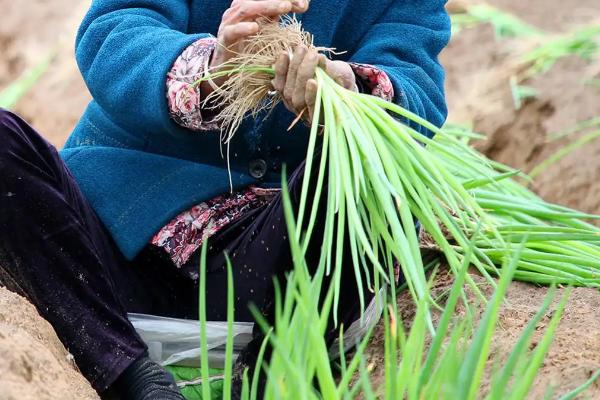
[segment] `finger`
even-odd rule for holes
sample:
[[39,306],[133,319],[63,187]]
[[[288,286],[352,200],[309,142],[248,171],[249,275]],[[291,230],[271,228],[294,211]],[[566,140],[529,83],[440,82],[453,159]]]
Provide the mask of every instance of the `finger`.
[[355,76],[353,71],[352,70],[348,70],[348,72],[341,77],[342,82],[341,85],[345,88],[352,91],[358,91],[358,88],[356,82],[356,76]]
[[356,79],[354,73],[352,69],[347,63],[339,61],[332,61],[329,62],[326,70],[329,76],[330,76],[341,86],[347,89],[354,89],[356,83]]
[[306,106],[306,97],[305,93],[308,80],[314,78],[316,69],[319,61],[319,55],[317,51],[311,48],[307,53],[303,61],[298,70],[295,87],[292,99],[292,103],[296,108],[298,110],[303,110]]
[[275,73],[275,77],[272,81],[273,88],[279,92],[283,92],[285,85],[290,61],[287,53],[283,52],[279,57],[277,61],[273,66]]
[[307,52],[307,48],[304,46],[299,46],[295,51],[290,62],[287,74],[286,83],[284,89],[283,94],[287,101],[291,104],[293,104],[292,101],[296,83],[297,73],[299,68],[302,63]]
[[260,17],[276,18],[282,15],[292,12],[294,8],[290,1],[272,0],[262,0],[258,1],[247,0],[233,3],[232,6],[223,14],[223,22],[227,24],[231,24],[243,21],[253,21]]
[[342,85],[340,74],[336,64],[335,61],[327,61],[327,66],[325,70],[330,77],[339,84]]
[[307,11],[309,7],[309,1],[307,0],[293,0],[292,3],[292,11],[290,12],[299,13],[303,13]]
[[316,101],[318,89],[318,85],[316,79],[311,79],[306,82],[305,99],[305,103],[308,108],[309,112],[309,117],[312,122]]
[[286,108],[286,109],[295,114],[296,112],[296,111],[292,105],[284,98],[282,100],[284,105]]
[[228,48],[248,37],[257,33],[259,29],[259,25],[255,22],[241,22],[236,24],[225,26],[222,30],[220,34],[220,44],[227,48]]
[[328,70],[328,65],[329,61],[327,57],[323,54],[320,54],[319,57],[319,67],[326,71]]

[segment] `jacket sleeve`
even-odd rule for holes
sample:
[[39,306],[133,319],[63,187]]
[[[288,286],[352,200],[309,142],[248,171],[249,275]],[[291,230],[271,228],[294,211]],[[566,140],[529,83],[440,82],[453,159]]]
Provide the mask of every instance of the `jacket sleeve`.
[[[444,88],[444,71],[438,60],[438,55],[448,43],[450,36],[450,20],[445,8],[445,0],[408,0],[404,1],[392,0],[390,5],[381,15],[378,20],[367,32],[349,61],[357,63],[371,64],[387,73],[394,85],[395,102],[439,127],[445,122],[447,115]],[[422,133],[431,136],[431,132],[423,128],[419,128]]]
[[176,58],[193,42],[209,35],[205,34],[186,34],[190,12],[187,0],[94,0],[78,32],[76,43],[76,58],[84,79],[94,99],[115,123],[128,130],[141,133],[156,132],[177,132],[177,126],[170,118],[166,95],[165,78]]

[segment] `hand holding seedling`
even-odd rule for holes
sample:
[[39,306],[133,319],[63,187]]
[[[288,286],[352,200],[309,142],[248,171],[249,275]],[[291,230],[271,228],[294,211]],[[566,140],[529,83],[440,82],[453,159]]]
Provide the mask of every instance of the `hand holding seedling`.
[[317,67],[322,69],[339,84],[347,89],[357,91],[356,79],[353,70],[347,62],[330,60],[315,49],[309,49],[304,46],[299,46],[292,55],[283,52],[274,65],[275,77],[272,82],[273,87],[282,94],[284,103],[289,110],[298,115],[304,114],[305,119],[312,121],[318,88],[317,82],[314,78]]
[[[217,72],[219,67],[228,61],[241,51],[245,39],[257,33],[259,29],[259,25],[257,21],[262,18],[268,18],[275,19],[290,12],[297,13],[304,13],[308,8],[308,0],[233,0],[230,8],[225,11],[222,17],[217,36],[218,44],[213,55],[209,66],[212,72]],[[212,86],[206,82],[202,84],[201,89],[204,97],[212,92]],[[215,78],[212,83],[220,87],[227,77],[223,77]]]

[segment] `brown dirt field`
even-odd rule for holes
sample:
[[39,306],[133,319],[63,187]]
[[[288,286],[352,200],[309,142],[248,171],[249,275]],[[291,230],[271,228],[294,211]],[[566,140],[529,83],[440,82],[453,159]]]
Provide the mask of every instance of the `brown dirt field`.
[[[597,79],[600,75],[600,60],[590,63],[574,57],[561,60],[548,72],[524,83],[538,90],[538,97],[526,102],[520,110],[515,110],[508,80],[516,71],[514,54],[531,44],[507,40],[498,44],[490,27],[483,26],[462,32],[457,36],[442,58],[448,67],[448,98],[451,106],[450,121],[474,126],[475,131],[486,134],[487,139],[477,146],[493,159],[528,172],[559,149],[574,140],[574,135],[554,142],[547,141],[552,135],[572,128],[576,123],[600,116],[600,86],[583,85],[586,80]],[[562,159],[539,176],[533,184],[535,191],[547,200],[592,213],[600,213],[600,142],[595,141]]]
[[[518,111],[514,109],[508,79],[514,73],[516,57],[533,44],[522,40],[495,40],[491,27],[482,26],[460,32],[441,58],[448,71],[447,87],[451,122],[472,124],[475,130],[486,134],[488,140],[477,145],[487,154],[514,167],[527,171],[574,138],[547,144],[548,136],[589,118],[600,116],[600,87],[583,85],[583,80],[600,78],[600,62],[588,63],[573,58],[562,60],[551,71],[526,83],[539,91],[538,97],[528,102]],[[0,89],[15,78],[26,68],[34,65],[58,43],[62,43],[57,57],[42,82],[17,105],[16,110],[26,118],[56,146],[61,146],[87,103],[89,96],[79,75],[72,54],[73,33],[90,0],[27,0],[23,2],[0,0]],[[67,360],[67,354],[51,329],[26,302],[0,288],[0,399],[80,399],[95,398],[93,393]],[[562,394],[584,382],[600,365],[600,294],[595,290],[575,289],[530,398],[541,399],[549,386],[557,387],[556,395]],[[546,199],[590,212],[600,213],[600,139],[569,155],[546,171],[535,181],[533,188]],[[600,16],[600,3],[596,0],[489,0],[491,4],[515,13],[528,22],[555,34],[597,21]],[[502,360],[515,342],[520,332],[540,304],[546,289],[516,282],[511,288],[501,316],[501,323],[494,341],[493,360]],[[380,328],[366,355],[374,365],[373,379],[381,381],[382,333]],[[401,296],[398,302],[408,319],[413,309],[407,296]],[[586,394],[587,398],[600,398],[600,382],[596,382]],[[447,288],[451,282],[442,279],[436,284],[439,290]]]
[[28,0],[22,1],[0,0],[0,89],[16,78],[24,71],[40,62],[53,50],[58,52],[57,56],[44,77],[29,94],[17,104],[15,110],[32,124],[54,145],[61,147],[87,105],[90,96],[82,80],[74,59],[74,40],[77,28],[90,2],[89,0]]

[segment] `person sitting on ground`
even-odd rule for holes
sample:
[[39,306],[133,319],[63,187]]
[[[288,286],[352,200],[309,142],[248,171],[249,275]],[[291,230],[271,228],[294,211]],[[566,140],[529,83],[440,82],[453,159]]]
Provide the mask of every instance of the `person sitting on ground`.
[[[227,277],[225,254],[233,261],[236,321],[254,321],[247,305],[255,304],[268,320],[273,321],[274,278],[282,280],[292,267],[279,184],[284,163],[290,172],[289,185],[293,206],[298,203],[309,129],[302,123],[287,131],[296,115],[313,106],[316,96],[315,69],[320,64],[345,88],[371,94],[399,104],[440,127],[446,116],[443,69],[436,59],[449,40],[449,19],[442,0],[313,0],[309,7],[308,0],[94,0],[77,35],[76,54],[80,69],[93,99],[60,154],[17,115],[0,110],[0,283],[30,300],[53,327],[83,374],[101,395],[140,400],[183,398],[169,374],[149,358],[147,348],[128,319],[127,313],[140,313],[197,320],[200,248],[209,237],[206,282],[208,320],[226,320]],[[220,151],[219,127],[212,110],[202,103],[214,88],[209,84],[193,85],[200,78],[231,58],[245,39],[258,32],[260,18],[276,18],[295,12],[306,30],[314,34],[316,44],[346,51],[327,61],[315,51],[300,47],[290,56],[284,53],[275,64],[274,88],[282,93],[286,103],[269,114],[245,120],[230,143],[231,167],[234,191],[230,191],[228,169]],[[360,313],[354,271],[343,275],[338,321],[348,326]],[[262,337],[258,333],[236,363],[237,383],[244,366],[253,364]],[[308,264],[314,266],[321,252],[315,239],[306,252]],[[338,336],[332,329],[327,338]]]

